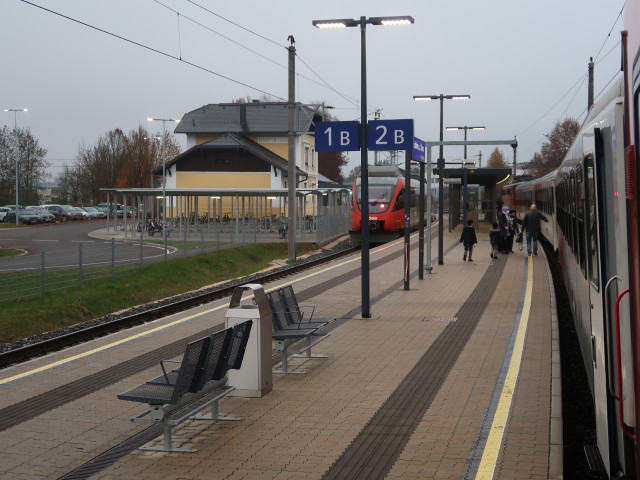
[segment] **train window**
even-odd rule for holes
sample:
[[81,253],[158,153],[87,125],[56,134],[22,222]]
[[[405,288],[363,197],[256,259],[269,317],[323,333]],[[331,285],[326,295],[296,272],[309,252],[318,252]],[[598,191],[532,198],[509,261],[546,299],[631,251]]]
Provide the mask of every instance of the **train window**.
[[590,281],[599,289],[599,272],[598,268],[599,262],[598,240],[596,214],[596,199],[593,155],[590,155],[585,158],[584,166],[586,182],[585,191],[586,224],[588,260],[588,276]]
[[582,165],[578,165],[576,169],[576,226],[577,242],[579,264],[584,278],[586,278],[586,258],[585,237],[584,214],[585,189],[582,172]]
[[568,225],[569,243],[573,254],[577,257],[576,253],[575,232],[575,202],[576,198],[575,187],[575,174],[572,170],[569,177],[568,202],[568,212],[569,216],[568,221]]

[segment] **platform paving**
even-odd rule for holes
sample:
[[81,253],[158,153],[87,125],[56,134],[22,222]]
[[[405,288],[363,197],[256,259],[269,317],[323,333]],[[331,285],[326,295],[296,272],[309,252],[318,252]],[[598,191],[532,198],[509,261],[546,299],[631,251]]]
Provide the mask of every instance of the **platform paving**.
[[[372,318],[345,318],[314,351],[329,356],[322,360],[291,360],[290,367],[307,372],[303,375],[274,376],[273,392],[261,398],[226,397],[220,404],[221,414],[242,417],[241,422],[223,423],[188,422],[174,429],[173,442],[198,451],[193,453],[132,452],[90,477],[97,479],[286,479],[357,478],[336,475],[336,464],[364,456],[372,478],[403,479],[440,479],[489,478],[476,475],[483,429],[490,428],[491,405],[501,393],[497,386],[522,302],[528,259],[520,251],[491,260],[487,229],[481,224],[474,262],[463,262],[458,230],[444,233],[445,265],[437,265],[437,242],[433,241],[433,273],[411,279],[409,291],[402,288],[402,256],[371,271]],[[519,375],[493,478],[499,479],[562,479],[559,359],[555,321],[553,289],[544,256],[531,257],[533,272],[532,301]],[[67,472],[82,465],[83,457],[78,451],[89,450],[94,457],[142,429],[128,420],[143,409],[138,404],[115,401],[115,395],[154,376],[150,368],[28,422],[0,432],[0,477],[11,471],[18,478],[51,478],[47,459],[70,467]],[[495,285],[483,285],[488,301],[463,349],[446,372],[422,366],[424,382],[443,376],[420,417],[407,419],[414,423],[384,468],[376,465],[377,454],[365,440],[360,452],[353,449],[359,438],[407,379],[422,384],[414,369],[444,332],[456,328],[457,316],[489,269],[503,269]],[[317,316],[342,316],[360,306],[360,276],[313,298]],[[293,288],[298,292],[341,275],[359,261],[352,258],[351,263],[300,275]],[[58,372],[39,383],[25,381],[20,388],[2,386],[12,400],[3,399],[0,407],[55,386]],[[151,334],[136,347],[117,353],[122,361],[167,340]],[[385,255],[395,255],[403,249],[401,242],[371,254],[371,263]],[[81,373],[67,364],[58,371],[68,381]],[[102,368],[98,355],[93,365],[77,364],[82,374]],[[210,324],[223,320],[224,308],[205,315]],[[184,336],[198,331],[198,321],[180,327]],[[390,443],[399,432],[377,427]],[[411,272],[417,269],[417,250],[411,253]],[[92,422],[97,417],[102,420],[84,431],[80,424]],[[101,429],[111,441],[99,441]],[[0,380],[9,373],[0,370]]]

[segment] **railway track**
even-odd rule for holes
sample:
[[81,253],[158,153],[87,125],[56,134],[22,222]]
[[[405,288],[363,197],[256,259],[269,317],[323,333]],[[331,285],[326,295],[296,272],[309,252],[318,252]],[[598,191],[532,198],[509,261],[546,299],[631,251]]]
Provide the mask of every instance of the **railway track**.
[[0,353],[0,369],[52,352],[121,330],[152,321],[193,307],[229,296],[237,286],[249,283],[267,283],[329,262],[357,251],[358,247],[351,247],[276,269],[263,272],[231,281],[221,285],[200,291],[182,295],[162,302],[158,302],[134,309],[116,318],[60,335]]

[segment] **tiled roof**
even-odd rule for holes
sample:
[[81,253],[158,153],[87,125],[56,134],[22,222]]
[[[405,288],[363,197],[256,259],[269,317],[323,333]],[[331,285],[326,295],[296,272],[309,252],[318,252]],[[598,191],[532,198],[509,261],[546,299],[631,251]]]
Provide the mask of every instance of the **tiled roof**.
[[[197,134],[237,133],[245,134],[282,134],[288,132],[288,110],[286,102],[253,102],[251,103],[235,103],[209,104],[185,114],[176,128],[174,133]],[[322,120],[321,111],[301,104],[296,104],[295,113],[295,132],[313,132],[315,122]]]

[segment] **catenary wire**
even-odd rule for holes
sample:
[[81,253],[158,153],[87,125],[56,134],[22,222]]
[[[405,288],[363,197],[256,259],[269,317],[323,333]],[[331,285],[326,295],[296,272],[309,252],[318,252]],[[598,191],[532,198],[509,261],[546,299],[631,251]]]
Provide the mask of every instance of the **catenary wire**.
[[273,97],[281,100],[285,100],[284,98],[270,93],[261,89],[239,81],[192,62],[187,61],[174,55],[162,51],[108,31],[65,15],[42,6],[25,0],[19,0],[24,3],[40,9],[87,27],[100,32],[158,54],[181,62],[198,69],[232,82]]
[[[240,47],[245,49],[283,69],[288,69],[288,67],[225,35],[184,14],[179,12],[158,0],[152,0],[157,4],[177,14],[208,31],[217,35]],[[296,75],[324,88],[328,88],[349,103],[357,106],[357,102],[347,95],[340,92],[323,79],[320,75],[315,72],[307,62],[296,52],[298,58],[321,82],[314,80],[314,79],[298,73]],[[274,41],[240,25],[194,2],[189,2],[208,12],[238,27],[282,48],[287,48]]]
[[[329,89],[351,104],[357,105],[357,100],[355,100],[351,97],[340,92],[327,82],[318,74],[311,67],[296,51],[296,57],[323,83],[319,83],[313,79],[300,74],[299,76],[319,85]],[[186,0],[190,3],[225,21],[267,41],[281,47],[286,48],[275,41],[270,39],[227,18],[199,4],[192,0]],[[231,41],[241,46],[239,43],[229,39]],[[161,3],[157,0],[152,0],[159,4]],[[288,67],[278,64],[284,68]],[[205,28],[208,28],[194,21]],[[270,60],[271,61],[277,64],[277,62]],[[254,52],[261,56],[261,54]]]
[[616,19],[613,24],[604,41],[597,54],[594,58],[594,60],[597,60],[605,45],[611,35],[612,32],[619,20],[623,13],[626,2],[625,2],[622,7]]

